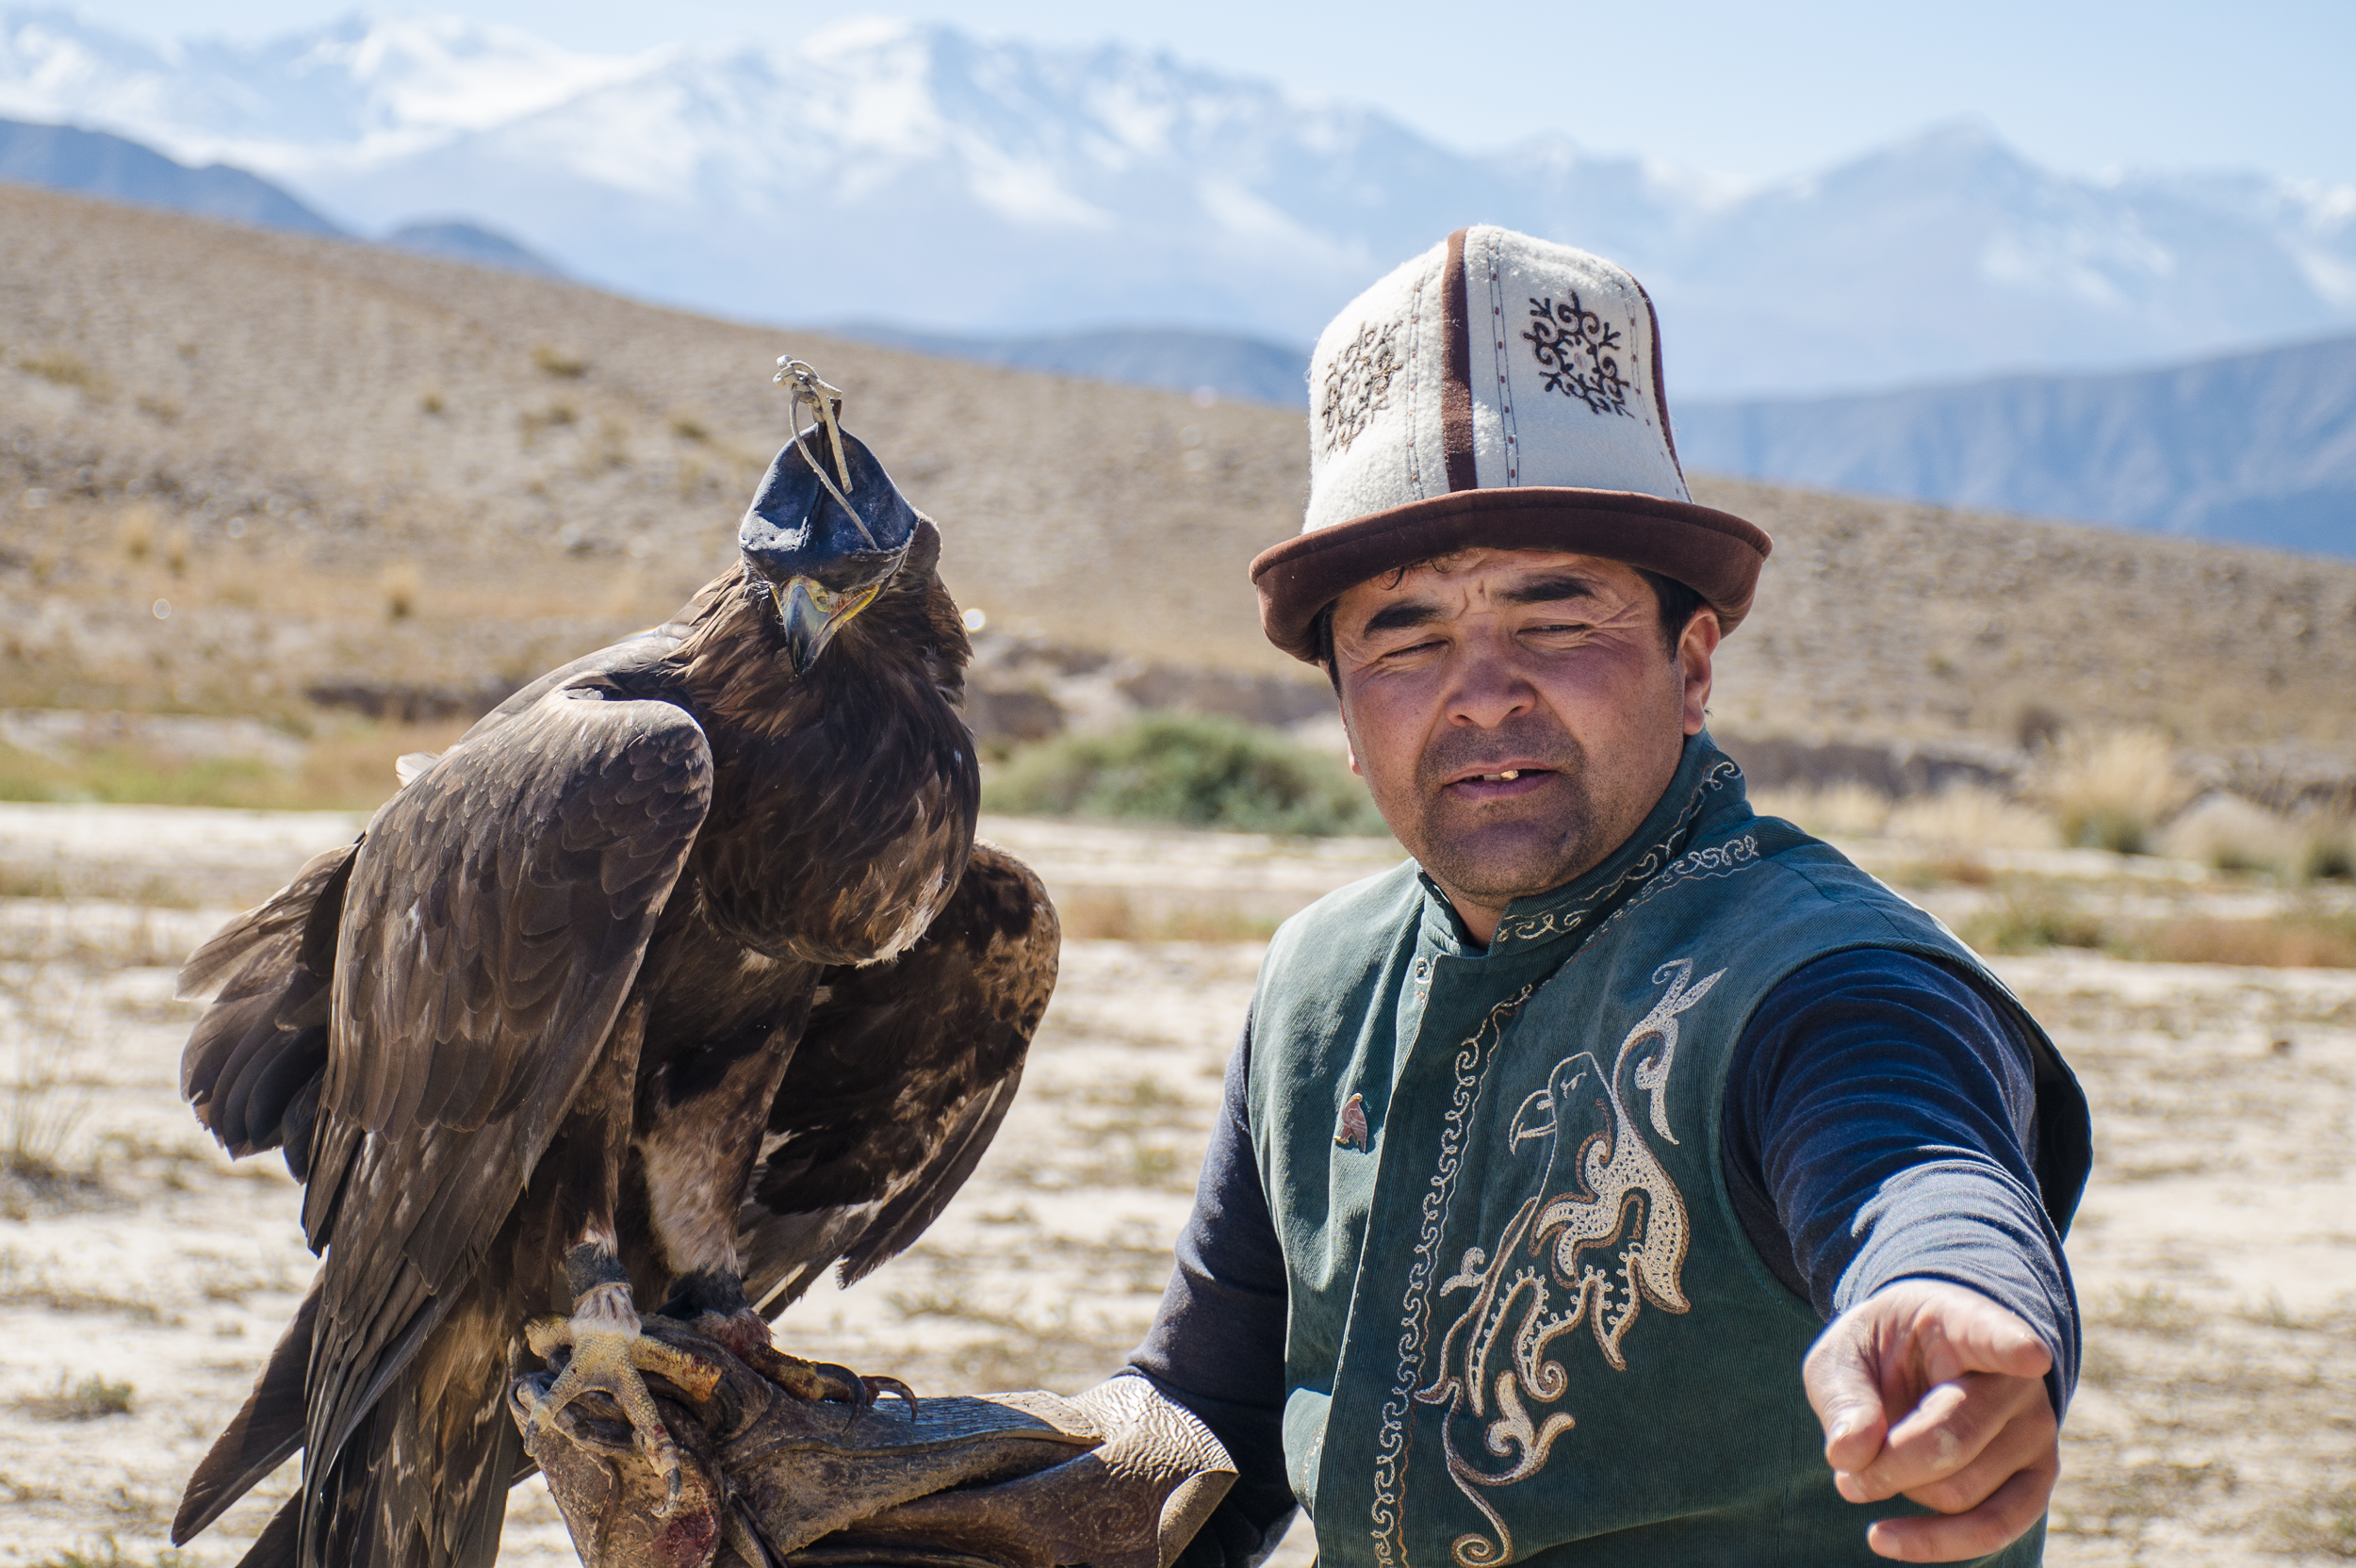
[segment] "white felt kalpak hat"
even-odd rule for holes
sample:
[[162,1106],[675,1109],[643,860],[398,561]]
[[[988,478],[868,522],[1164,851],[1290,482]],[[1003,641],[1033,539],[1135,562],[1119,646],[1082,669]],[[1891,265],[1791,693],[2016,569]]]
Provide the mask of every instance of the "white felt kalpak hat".
[[1729,630],[1748,611],[1771,540],[1750,522],[1692,502],[1677,460],[1662,385],[1657,317],[1641,285],[1620,267],[1579,250],[1485,224],[1460,231],[1383,278],[1351,302],[1320,335],[1310,365],[1311,490],[1302,533],[1260,554],[1251,566],[1269,640],[1304,661],[1316,659],[1314,621],[1347,588],[1385,572],[1477,546],[1562,549],[1606,557],[1660,573],[1695,589]]

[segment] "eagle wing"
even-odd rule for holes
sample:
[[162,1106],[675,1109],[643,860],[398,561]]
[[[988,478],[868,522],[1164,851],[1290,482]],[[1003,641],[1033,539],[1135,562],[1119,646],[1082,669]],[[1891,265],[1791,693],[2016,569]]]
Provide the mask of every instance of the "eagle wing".
[[306,1175],[310,1121],[327,1050],[328,997],[343,892],[359,846],[355,841],[325,852],[307,862],[288,886],[258,907],[237,916],[192,954],[179,973],[179,993],[185,1000],[214,996],[184,1049],[181,1088],[201,1120],[234,1156],[285,1144],[289,1167],[299,1181]]
[[712,759],[704,731],[685,710],[665,702],[633,699],[586,673],[462,740],[376,813],[351,869],[336,943],[327,1054],[303,1219],[314,1249],[330,1249],[310,1363],[307,1443],[312,1475],[324,1475],[357,1423],[448,1312],[519,1200],[536,1164],[603,1048],[711,801]]
[[912,948],[886,963],[829,970],[775,1100],[760,1161],[738,1223],[746,1294],[772,1317],[840,1258],[846,1283],[876,1267],[921,1236],[975,1168],[1006,1116],[1055,980],[1060,928],[1044,887],[1022,862],[995,846],[976,842],[955,894]]

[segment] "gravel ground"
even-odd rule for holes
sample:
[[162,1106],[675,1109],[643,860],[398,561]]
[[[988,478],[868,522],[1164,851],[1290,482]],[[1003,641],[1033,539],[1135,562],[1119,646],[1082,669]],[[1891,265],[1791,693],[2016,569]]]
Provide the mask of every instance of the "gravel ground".
[[[1997,960],[2081,1073],[2095,1105],[2098,1167],[2070,1249],[2088,1316],[2086,1379],[2069,1423],[2049,1561],[2069,1564],[2338,1561],[2356,1550],[2348,1510],[2356,1475],[2356,972],[2130,963],[2081,953]],[[177,1052],[194,1009],[172,998],[171,965],[226,913],[103,899],[0,899],[0,1051],[12,1135],[48,1152],[61,1173],[0,1192],[0,1332],[12,1348],[0,1379],[0,1563],[57,1563],[114,1540],[129,1561],[152,1560],[187,1472],[237,1400],[314,1266],[294,1225],[296,1191],[272,1156],[232,1165],[200,1135],[175,1094]],[[1259,943],[1076,940],[1009,1123],[970,1186],[916,1250],[849,1292],[822,1290],[787,1315],[780,1332],[794,1348],[944,1392],[1088,1385],[1120,1363],[1157,1299],[1261,950]],[[1377,841],[1300,847],[1260,839],[994,820],[986,829],[1038,860],[1063,901],[1116,885],[1295,904],[1383,862]],[[133,883],[158,863],[270,879],[352,829],[340,815],[0,807],[0,864],[38,842]],[[571,1559],[546,1494],[530,1484],[516,1492],[503,1563],[557,1566]],[[285,1472],[188,1554],[188,1563],[228,1563],[291,1481]],[[1907,846],[1868,842],[1857,853],[1896,878],[1910,862]],[[2044,868],[2057,879],[2103,870],[2100,858],[2055,855]],[[1917,889],[1932,906],[1972,888]],[[1286,1568],[1307,1560],[1304,1534],[1286,1547]]]

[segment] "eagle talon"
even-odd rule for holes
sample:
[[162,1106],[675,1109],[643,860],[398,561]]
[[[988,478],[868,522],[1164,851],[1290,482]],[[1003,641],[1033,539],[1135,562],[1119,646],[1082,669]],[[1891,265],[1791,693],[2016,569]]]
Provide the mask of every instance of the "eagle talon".
[[919,1402],[912,1389],[901,1380],[884,1375],[867,1375],[860,1379],[867,1396],[864,1403],[871,1406],[887,1393],[898,1397],[906,1404],[911,1425],[918,1419]]
[[769,1381],[805,1402],[847,1404],[862,1409],[872,1403],[875,1396],[866,1380],[847,1367],[835,1364],[813,1362],[772,1349],[767,1354],[748,1359],[748,1363]]
[[527,1410],[526,1446],[556,1426],[559,1415],[585,1394],[601,1392],[614,1400],[630,1425],[641,1451],[663,1479],[665,1495],[658,1515],[668,1519],[682,1500],[685,1481],[682,1461],[642,1375],[649,1372],[662,1376],[697,1400],[709,1398],[720,1380],[721,1371],[708,1363],[643,1333],[634,1311],[597,1301],[570,1318],[544,1317],[527,1324],[526,1340],[534,1354],[554,1365],[558,1350],[566,1351],[558,1378],[543,1396],[533,1389],[523,1396]]
[[696,1329],[726,1348],[754,1372],[793,1397],[810,1403],[847,1404],[859,1411],[871,1407],[883,1392],[892,1392],[907,1402],[913,1415],[917,1398],[904,1382],[887,1376],[864,1377],[842,1364],[811,1361],[778,1350],[773,1341],[769,1325],[756,1314],[745,1312],[733,1315],[708,1314],[695,1324]]

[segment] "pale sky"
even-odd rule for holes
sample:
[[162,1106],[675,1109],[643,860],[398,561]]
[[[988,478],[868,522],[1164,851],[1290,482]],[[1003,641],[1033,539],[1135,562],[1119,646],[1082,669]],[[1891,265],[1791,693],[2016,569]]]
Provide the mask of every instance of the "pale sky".
[[[1306,6],[1277,0],[1206,0],[1128,8],[1089,0],[920,0],[852,10],[810,0],[457,0],[377,9],[446,11],[516,25],[574,48],[614,52],[666,42],[793,41],[858,13],[945,21],[986,35],[1069,44],[1111,37],[1319,94],[1378,105],[1432,136],[1464,148],[1494,147],[1541,130],[1563,131],[1593,151],[1638,153],[1752,180],[1809,170],[1956,115],[1977,114],[2038,162],[2083,174],[2130,168],[2243,168],[2356,185],[2356,0],[1979,0],[1934,5],[1909,0],[1661,0],[1647,4],[1505,0],[1480,7],[1376,0]],[[155,39],[199,30],[251,38],[316,24],[354,8],[336,0],[87,0],[86,17]]]

